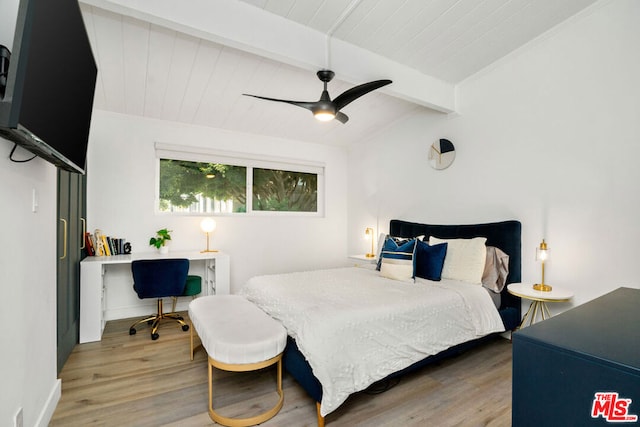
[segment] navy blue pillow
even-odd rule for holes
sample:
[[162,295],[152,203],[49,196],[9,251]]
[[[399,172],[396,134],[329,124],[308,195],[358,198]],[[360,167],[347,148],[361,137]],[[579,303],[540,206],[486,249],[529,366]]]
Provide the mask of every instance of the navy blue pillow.
[[383,246],[380,250],[376,267],[376,271],[380,271],[383,256],[382,255],[382,251],[394,251],[411,240],[412,239],[408,239],[390,236],[391,235],[386,235]]
[[433,245],[432,246],[418,239],[417,243],[415,257],[415,276],[418,277],[434,281],[440,281],[448,244],[444,243]]

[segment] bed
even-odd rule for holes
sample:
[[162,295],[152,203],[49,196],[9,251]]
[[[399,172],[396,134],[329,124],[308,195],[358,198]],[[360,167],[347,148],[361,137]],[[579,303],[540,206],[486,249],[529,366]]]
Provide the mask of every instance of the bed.
[[[285,368],[317,403],[318,425],[323,426],[325,416],[337,408],[353,393],[365,389],[373,383],[399,376],[482,343],[497,333],[515,329],[521,320],[520,299],[508,293],[506,287],[492,299],[484,288],[448,278],[436,282],[418,278],[410,281],[388,279],[373,267],[369,268],[355,267],[263,276],[250,279],[242,290],[244,295],[285,326],[289,336],[283,359]],[[521,223],[513,221],[468,225],[434,225],[392,220],[389,235],[399,239],[421,238],[426,241],[430,238],[448,239],[450,256],[454,253],[454,242],[480,237],[486,247],[496,248],[508,255],[508,272],[503,280],[506,284],[521,281]]]

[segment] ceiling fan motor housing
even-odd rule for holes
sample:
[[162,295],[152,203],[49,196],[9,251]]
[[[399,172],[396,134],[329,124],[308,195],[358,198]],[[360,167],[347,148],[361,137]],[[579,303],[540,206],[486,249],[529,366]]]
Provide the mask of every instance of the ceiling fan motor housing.
[[317,74],[318,78],[322,81],[326,83],[330,82],[336,74],[333,71],[329,70],[321,70],[317,72]]
[[337,111],[335,106],[326,90],[324,90],[319,101],[315,102],[310,108],[313,114],[316,116],[319,114],[331,115],[331,116],[335,117]]

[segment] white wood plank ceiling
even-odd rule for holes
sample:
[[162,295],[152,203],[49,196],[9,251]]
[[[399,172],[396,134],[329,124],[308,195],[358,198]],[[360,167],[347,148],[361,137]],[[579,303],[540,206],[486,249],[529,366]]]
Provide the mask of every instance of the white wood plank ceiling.
[[[95,108],[120,113],[296,140],[343,145],[367,139],[390,124],[421,108],[429,107],[444,112],[455,111],[455,85],[589,6],[596,0],[326,0],[188,0],[176,3],[170,0],[139,0],[132,6],[128,0],[81,0],[81,6],[99,70]],[[393,78],[394,84],[358,99],[343,110],[351,118],[345,125],[335,121],[325,123],[316,121],[310,112],[298,107],[245,97],[242,93],[313,102],[320,97],[322,86],[314,71],[329,66],[337,75],[329,85],[329,92],[333,98],[354,85],[381,78]]]

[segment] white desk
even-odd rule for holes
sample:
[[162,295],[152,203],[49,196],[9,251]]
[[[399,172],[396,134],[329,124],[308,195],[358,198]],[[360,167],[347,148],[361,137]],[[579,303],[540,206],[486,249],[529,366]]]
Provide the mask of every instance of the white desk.
[[209,252],[203,253],[195,251],[191,252],[171,252],[163,256],[157,252],[141,253],[136,253],[128,255],[104,256],[100,257],[86,257],[80,264],[80,343],[100,341],[106,322],[104,318],[105,302],[104,277],[108,270],[108,265],[128,264],[137,259],[186,258],[191,261],[200,260],[205,261],[204,286],[203,292],[207,295],[230,293],[230,260],[229,255],[219,252]]

